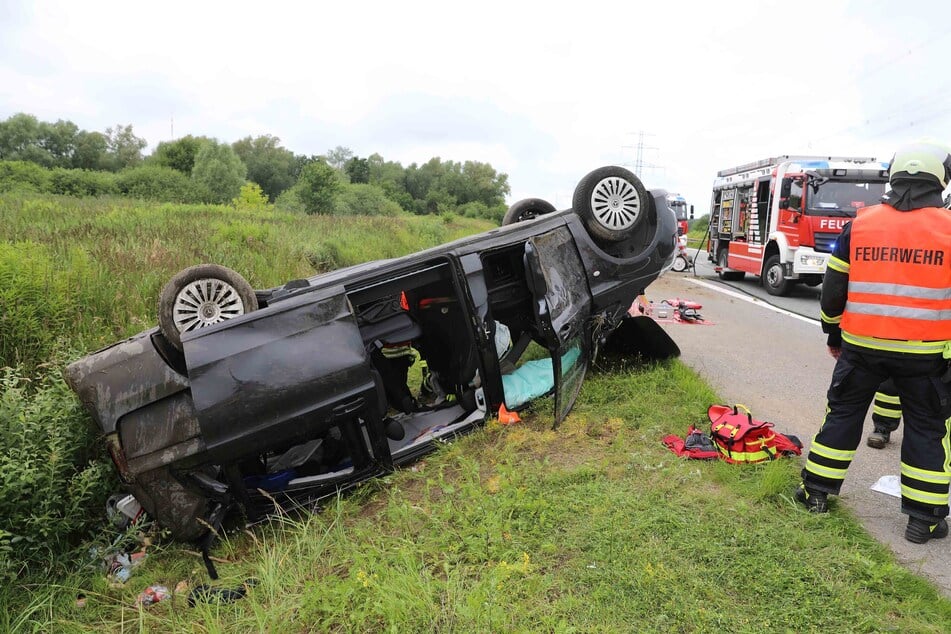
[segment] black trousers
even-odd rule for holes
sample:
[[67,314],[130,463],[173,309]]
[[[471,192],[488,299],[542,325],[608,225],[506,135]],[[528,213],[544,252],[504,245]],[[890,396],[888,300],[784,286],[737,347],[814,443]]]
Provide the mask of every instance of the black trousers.
[[838,494],[861,439],[865,417],[876,392],[883,381],[892,378],[901,402],[905,426],[901,451],[901,509],[903,513],[929,520],[947,516],[949,491],[951,483],[951,433],[948,426],[951,415],[951,397],[948,385],[940,381],[948,362],[939,356],[879,352],[844,343],[842,353],[835,366],[827,396],[828,402],[825,420],[813,440],[802,475],[806,485],[815,490]]
[[893,380],[889,378],[881,384],[874,397],[872,419],[875,431],[889,433],[898,429],[901,417],[901,407],[897,389]]

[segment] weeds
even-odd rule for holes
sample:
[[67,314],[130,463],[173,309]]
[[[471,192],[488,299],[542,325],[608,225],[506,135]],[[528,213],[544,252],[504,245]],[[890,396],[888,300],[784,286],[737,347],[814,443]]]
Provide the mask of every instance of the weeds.
[[115,479],[111,466],[98,458],[93,435],[75,397],[55,370],[46,365],[30,380],[14,368],[4,368],[0,374],[0,445],[5,449],[0,455],[0,488],[4,493],[0,500],[0,580],[11,581],[26,570],[45,569],[46,573],[61,572],[69,567],[60,563],[64,555],[71,556],[91,528],[99,525],[105,498]]

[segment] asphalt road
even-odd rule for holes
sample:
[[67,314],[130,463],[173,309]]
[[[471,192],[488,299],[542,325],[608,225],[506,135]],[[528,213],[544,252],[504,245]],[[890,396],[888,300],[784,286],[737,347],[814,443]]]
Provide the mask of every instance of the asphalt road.
[[[773,422],[778,431],[797,435],[808,446],[822,421],[834,361],[828,354],[818,320],[818,289],[799,286],[790,298],[772,298],[749,275],[743,282],[720,282],[701,252],[696,268],[683,273],[667,272],[647,289],[647,297],[656,304],[664,299],[677,297],[702,303],[701,315],[713,325],[661,324],[682,349],[682,361],[699,373],[715,390],[725,404],[743,403],[749,407],[757,418]],[[899,475],[902,428],[892,434],[892,442],[880,451],[861,444],[838,500],[854,512],[872,536],[890,548],[907,568],[935,583],[946,597],[951,598],[951,537],[918,546],[903,539],[907,516],[900,514],[900,499],[870,489],[882,476]],[[872,429],[870,416],[866,422],[866,433]]]

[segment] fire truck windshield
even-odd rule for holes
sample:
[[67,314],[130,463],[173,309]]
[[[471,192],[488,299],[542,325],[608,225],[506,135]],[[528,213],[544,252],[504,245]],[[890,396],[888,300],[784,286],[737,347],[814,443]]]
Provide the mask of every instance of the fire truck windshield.
[[863,182],[832,180],[820,178],[812,178],[807,189],[806,214],[816,216],[843,216],[854,217],[857,209],[879,203],[881,198],[885,191],[886,182]]
[[678,221],[683,220],[688,220],[687,206],[686,201],[682,200],[669,200],[669,205],[675,213],[676,217]]

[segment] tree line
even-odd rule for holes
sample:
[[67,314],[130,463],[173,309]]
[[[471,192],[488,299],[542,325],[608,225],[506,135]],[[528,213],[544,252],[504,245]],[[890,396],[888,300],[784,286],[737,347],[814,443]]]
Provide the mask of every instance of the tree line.
[[282,146],[280,138],[272,135],[248,136],[230,144],[211,137],[190,135],[159,143],[151,154],[143,154],[149,143],[135,134],[131,125],[117,125],[102,132],[82,130],[72,121],[45,122],[30,114],[18,113],[0,122],[0,191],[16,189],[75,195],[122,195],[174,202],[221,203],[250,198],[290,211],[325,214],[393,214],[403,210],[419,214],[452,212],[467,216],[500,220],[505,211],[505,196],[510,193],[507,174],[497,172],[489,163],[444,161],[437,156],[422,164],[413,163],[405,167],[376,153],[362,158],[341,145],[321,155],[300,155]]

